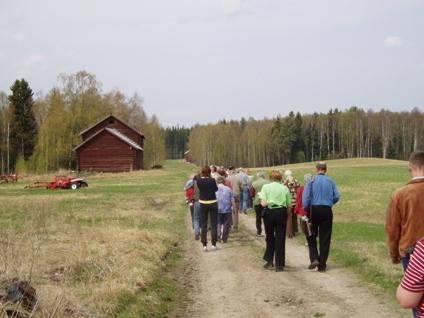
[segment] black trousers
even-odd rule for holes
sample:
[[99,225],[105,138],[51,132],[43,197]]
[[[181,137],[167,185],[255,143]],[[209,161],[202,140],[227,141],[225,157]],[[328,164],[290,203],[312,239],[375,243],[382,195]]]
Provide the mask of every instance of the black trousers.
[[260,235],[262,234],[262,211],[264,208],[263,206],[259,204],[260,205],[255,205],[254,207],[256,215],[256,224],[257,234]]
[[[307,237],[309,252],[310,261],[318,260],[319,264],[318,269],[325,270],[329,254],[331,238],[332,231],[332,227],[333,215],[332,210],[330,206],[312,206],[311,230],[314,235]],[[319,237],[319,253],[317,246],[317,237]]]
[[210,225],[211,237],[212,245],[216,245],[217,239],[217,223],[218,211],[218,207],[217,203],[207,204],[200,203],[201,209],[201,242],[205,247],[207,244],[208,218],[210,218]]
[[275,264],[276,268],[283,268],[285,265],[285,246],[286,232],[287,212],[287,208],[279,208],[275,209],[266,209],[264,219],[265,230],[266,236],[266,249],[263,258],[265,261],[273,263],[275,254]]

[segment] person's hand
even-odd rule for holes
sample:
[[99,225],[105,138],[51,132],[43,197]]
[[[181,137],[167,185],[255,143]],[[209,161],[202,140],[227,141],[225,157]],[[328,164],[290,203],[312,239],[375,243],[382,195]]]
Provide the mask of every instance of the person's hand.
[[397,257],[391,257],[393,265],[394,264],[399,264],[401,261],[401,257],[399,256],[395,256]]
[[309,221],[308,217],[306,216],[302,216],[301,219],[302,221],[307,222]]

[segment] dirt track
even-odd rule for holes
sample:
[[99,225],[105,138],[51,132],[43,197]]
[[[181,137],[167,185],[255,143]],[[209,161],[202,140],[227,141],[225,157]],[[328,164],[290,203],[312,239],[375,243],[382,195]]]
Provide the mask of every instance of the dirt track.
[[241,216],[242,227],[238,232],[232,233],[227,244],[219,244],[219,251],[202,252],[200,242],[195,242],[190,228],[185,248],[185,256],[184,267],[179,279],[187,295],[170,317],[301,317],[410,317],[409,311],[401,311],[390,300],[375,296],[367,288],[363,287],[345,270],[336,266],[330,262],[325,273],[306,270],[308,262],[307,249],[289,239],[286,244],[286,266],[283,273],[262,269],[261,253],[264,245],[264,238],[255,236],[254,218],[247,216]]

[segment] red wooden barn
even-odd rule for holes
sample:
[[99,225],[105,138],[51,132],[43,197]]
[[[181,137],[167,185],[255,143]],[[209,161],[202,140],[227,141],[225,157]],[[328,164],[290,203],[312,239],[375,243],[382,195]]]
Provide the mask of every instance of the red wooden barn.
[[74,148],[77,156],[78,171],[91,171],[114,172],[129,171],[143,169],[143,157],[144,135],[129,126],[121,120],[111,114],[94,125],[81,132],[82,143]]

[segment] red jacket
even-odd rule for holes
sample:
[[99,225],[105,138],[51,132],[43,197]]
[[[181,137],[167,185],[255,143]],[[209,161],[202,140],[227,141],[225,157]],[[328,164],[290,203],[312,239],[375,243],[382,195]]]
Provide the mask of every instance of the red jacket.
[[193,199],[194,191],[193,187],[186,189],[185,192],[186,200],[188,201],[192,201]]
[[302,204],[302,199],[304,188],[304,186],[300,186],[297,190],[296,197],[296,204],[295,213],[301,216],[306,216],[306,212],[304,209],[303,202]]

